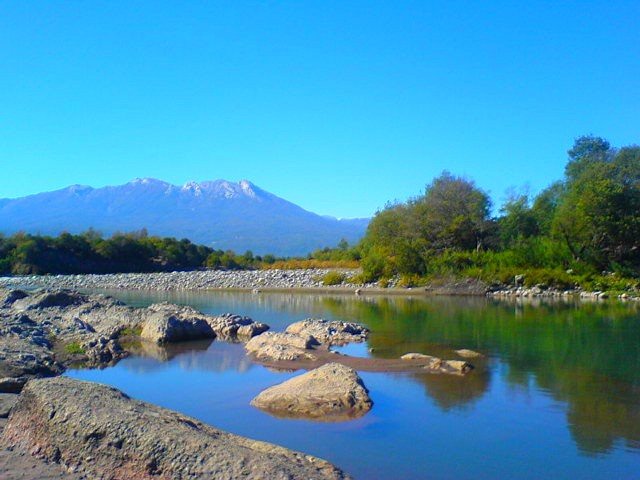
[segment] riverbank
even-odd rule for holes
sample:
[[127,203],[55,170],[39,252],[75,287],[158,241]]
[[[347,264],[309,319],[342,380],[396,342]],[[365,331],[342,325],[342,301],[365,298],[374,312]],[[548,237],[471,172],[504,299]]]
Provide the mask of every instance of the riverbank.
[[[539,285],[528,287],[523,285],[489,284],[478,279],[449,277],[433,281],[426,285],[413,287],[383,286],[378,282],[360,284],[348,281],[360,272],[356,269],[273,269],[269,270],[207,270],[148,273],[66,275],[40,275],[0,277],[0,287],[84,290],[190,291],[225,290],[231,291],[266,292],[286,292],[342,294],[391,295],[447,295],[486,296],[498,299],[525,298],[603,300],[615,298],[626,301],[639,301],[640,297],[636,292],[625,293],[601,291],[587,291],[578,287],[562,290]],[[343,275],[345,281],[336,285],[324,285],[323,278],[326,274],[336,271]]]

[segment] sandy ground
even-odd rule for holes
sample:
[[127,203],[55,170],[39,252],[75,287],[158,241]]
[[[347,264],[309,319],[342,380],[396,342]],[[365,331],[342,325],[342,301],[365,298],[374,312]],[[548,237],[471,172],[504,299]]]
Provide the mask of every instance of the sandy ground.
[[[0,447],[0,480],[55,480],[59,479],[72,480],[86,480],[86,477],[67,473],[58,464],[50,464],[33,457],[26,452],[16,451],[11,451]],[[8,419],[0,419],[0,435],[5,425]]]

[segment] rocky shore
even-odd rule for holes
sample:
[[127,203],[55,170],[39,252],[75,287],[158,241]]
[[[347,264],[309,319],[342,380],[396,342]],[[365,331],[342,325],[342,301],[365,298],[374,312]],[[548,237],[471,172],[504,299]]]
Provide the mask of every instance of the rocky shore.
[[348,281],[360,272],[354,269],[339,269],[346,279],[338,285],[325,285],[322,280],[323,276],[336,269],[300,269],[290,270],[275,269],[236,271],[208,270],[148,273],[65,275],[38,275],[7,277],[0,277],[0,287],[11,288],[37,288],[83,290],[131,290],[164,291],[233,290],[250,291],[254,293],[265,291],[292,290],[322,292],[339,292],[393,295],[440,295],[485,296],[498,299],[520,298],[601,300],[616,298],[625,301],[640,301],[638,293],[625,293],[613,294],[603,291],[586,291],[578,287],[567,289],[552,288],[545,285],[524,286],[524,276],[517,275],[513,284],[489,284],[476,279],[441,279],[425,286],[415,287],[398,287],[398,278],[385,283],[384,287],[377,282],[362,284],[352,283]]
[[[0,286],[7,287],[11,286],[51,288],[80,290],[85,289],[117,289],[162,291],[224,289],[238,289],[247,290],[274,289],[327,288],[338,289],[375,288],[376,284],[361,285],[351,284],[347,282],[337,286],[324,286],[321,279],[330,269],[275,270],[255,270],[233,271],[211,270],[151,273],[140,273],[91,275],[38,275],[14,277],[0,277]],[[348,278],[356,274],[358,270],[340,270]]]
[[[421,354],[395,359],[349,357],[330,350],[332,346],[365,341],[370,331],[358,323],[310,318],[291,324],[284,333],[268,332],[269,326],[235,314],[206,315],[190,307],[161,303],[142,308],[130,307],[109,296],[65,290],[0,290],[0,478],[44,479],[49,478],[91,478],[108,480],[225,478],[340,479],[349,477],[328,462],[282,448],[226,433],[179,414],[133,400],[113,388],[59,376],[70,366],[104,367],[141,350],[159,358],[171,354],[166,345],[199,347],[200,342],[224,341],[244,343],[250,359],[275,368],[311,371],[262,392],[254,400],[253,405],[278,416],[291,416],[317,420],[342,421],[364,415],[374,405],[356,370],[465,375],[474,368],[463,360],[445,360]],[[34,463],[33,455],[49,463]],[[33,474],[16,473],[27,469]]]

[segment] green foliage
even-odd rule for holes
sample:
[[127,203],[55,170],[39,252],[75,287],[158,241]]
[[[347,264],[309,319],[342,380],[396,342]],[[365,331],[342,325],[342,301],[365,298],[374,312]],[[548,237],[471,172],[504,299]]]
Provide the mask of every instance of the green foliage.
[[194,244],[186,239],[164,238],[149,236],[144,229],[138,232],[114,234],[111,238],[102,238],[97,232],[90,230],[80,235],[64,233],[57,237],[31,235],[19,233],[9,237],[0,237],[0,274],[66,274],[146,272],[180,270],[187,270],[205,267],[212,268],[237,269],[257,268],[263,259],[248,252],[242,255],[237,255],[231,251],[214,250],[208,247]]
[[322,277],[322,281],[323,285],[327,286],[340,285],[345,281],[346,275],[342,273],[335,271],[329,271]]
[[[360,246],[362,276],[368,281],[400,275],[406,285],[420,284],[418,277],[469,276],[491,281],[512,282],[514,275],[526,273],[527,283],[570,288],[578,283],[600,289],[620,290],[630,288],[628,278],[640,276],[640,147],[633,146],[615,150],[601,137],[585,136],[577,139],[569,155],[564,181],[554,183],[533,199],[526,195],[512,195],[502,207],[498,218],[489,218],[490,203],[487,195],[470,181],[445,172],[428,185],[423,196],[401,203],[390,204],[375,215]],[[614,281],[602,271],[615,272],[620,281]]]
[[72,342],[65,345],[64,349],[67,354],[74,355],[82,355],[86,353],[85,349],[77,342]]
[[142,331],[142,326],[139,326],[135,327],[129,327],[125,328],[119,332],[119,336],[122,337],[138,337],[141,335]]

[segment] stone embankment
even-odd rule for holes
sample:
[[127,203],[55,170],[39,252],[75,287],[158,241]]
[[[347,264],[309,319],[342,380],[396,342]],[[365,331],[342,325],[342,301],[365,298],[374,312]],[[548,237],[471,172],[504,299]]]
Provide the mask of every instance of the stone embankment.
[[0,441],[5,448],[27,451],[44,460],[61,464],[70,472],[81,474],[96,480],[207,479],[236,479],[243,478],[284,480],[296,478],[303,479],[344,479],[350,477],[326,461],[271,444],[253,440],[222,431],[189,417],[149,404],[131,399],[116,389],[102,385],[61,377],[49,379],[34,380],[28,383],[12,411]]
[[[321,277],[332,270],[326,269],[313,269],[283,270],[266,270],[232,271],[211,270],[178,272],[87,275],[52,275],[42,276],[0,277],[0,286],[30,286],[47,288],[80,289],[117,289],[162,291],[224,289],[279,289],[324,288],[345,289],[370,288],[376,285],[357,285],[346,282],[334,287],[323,286]],[[347,278],[357,274],[358,270],[340,270]]]

